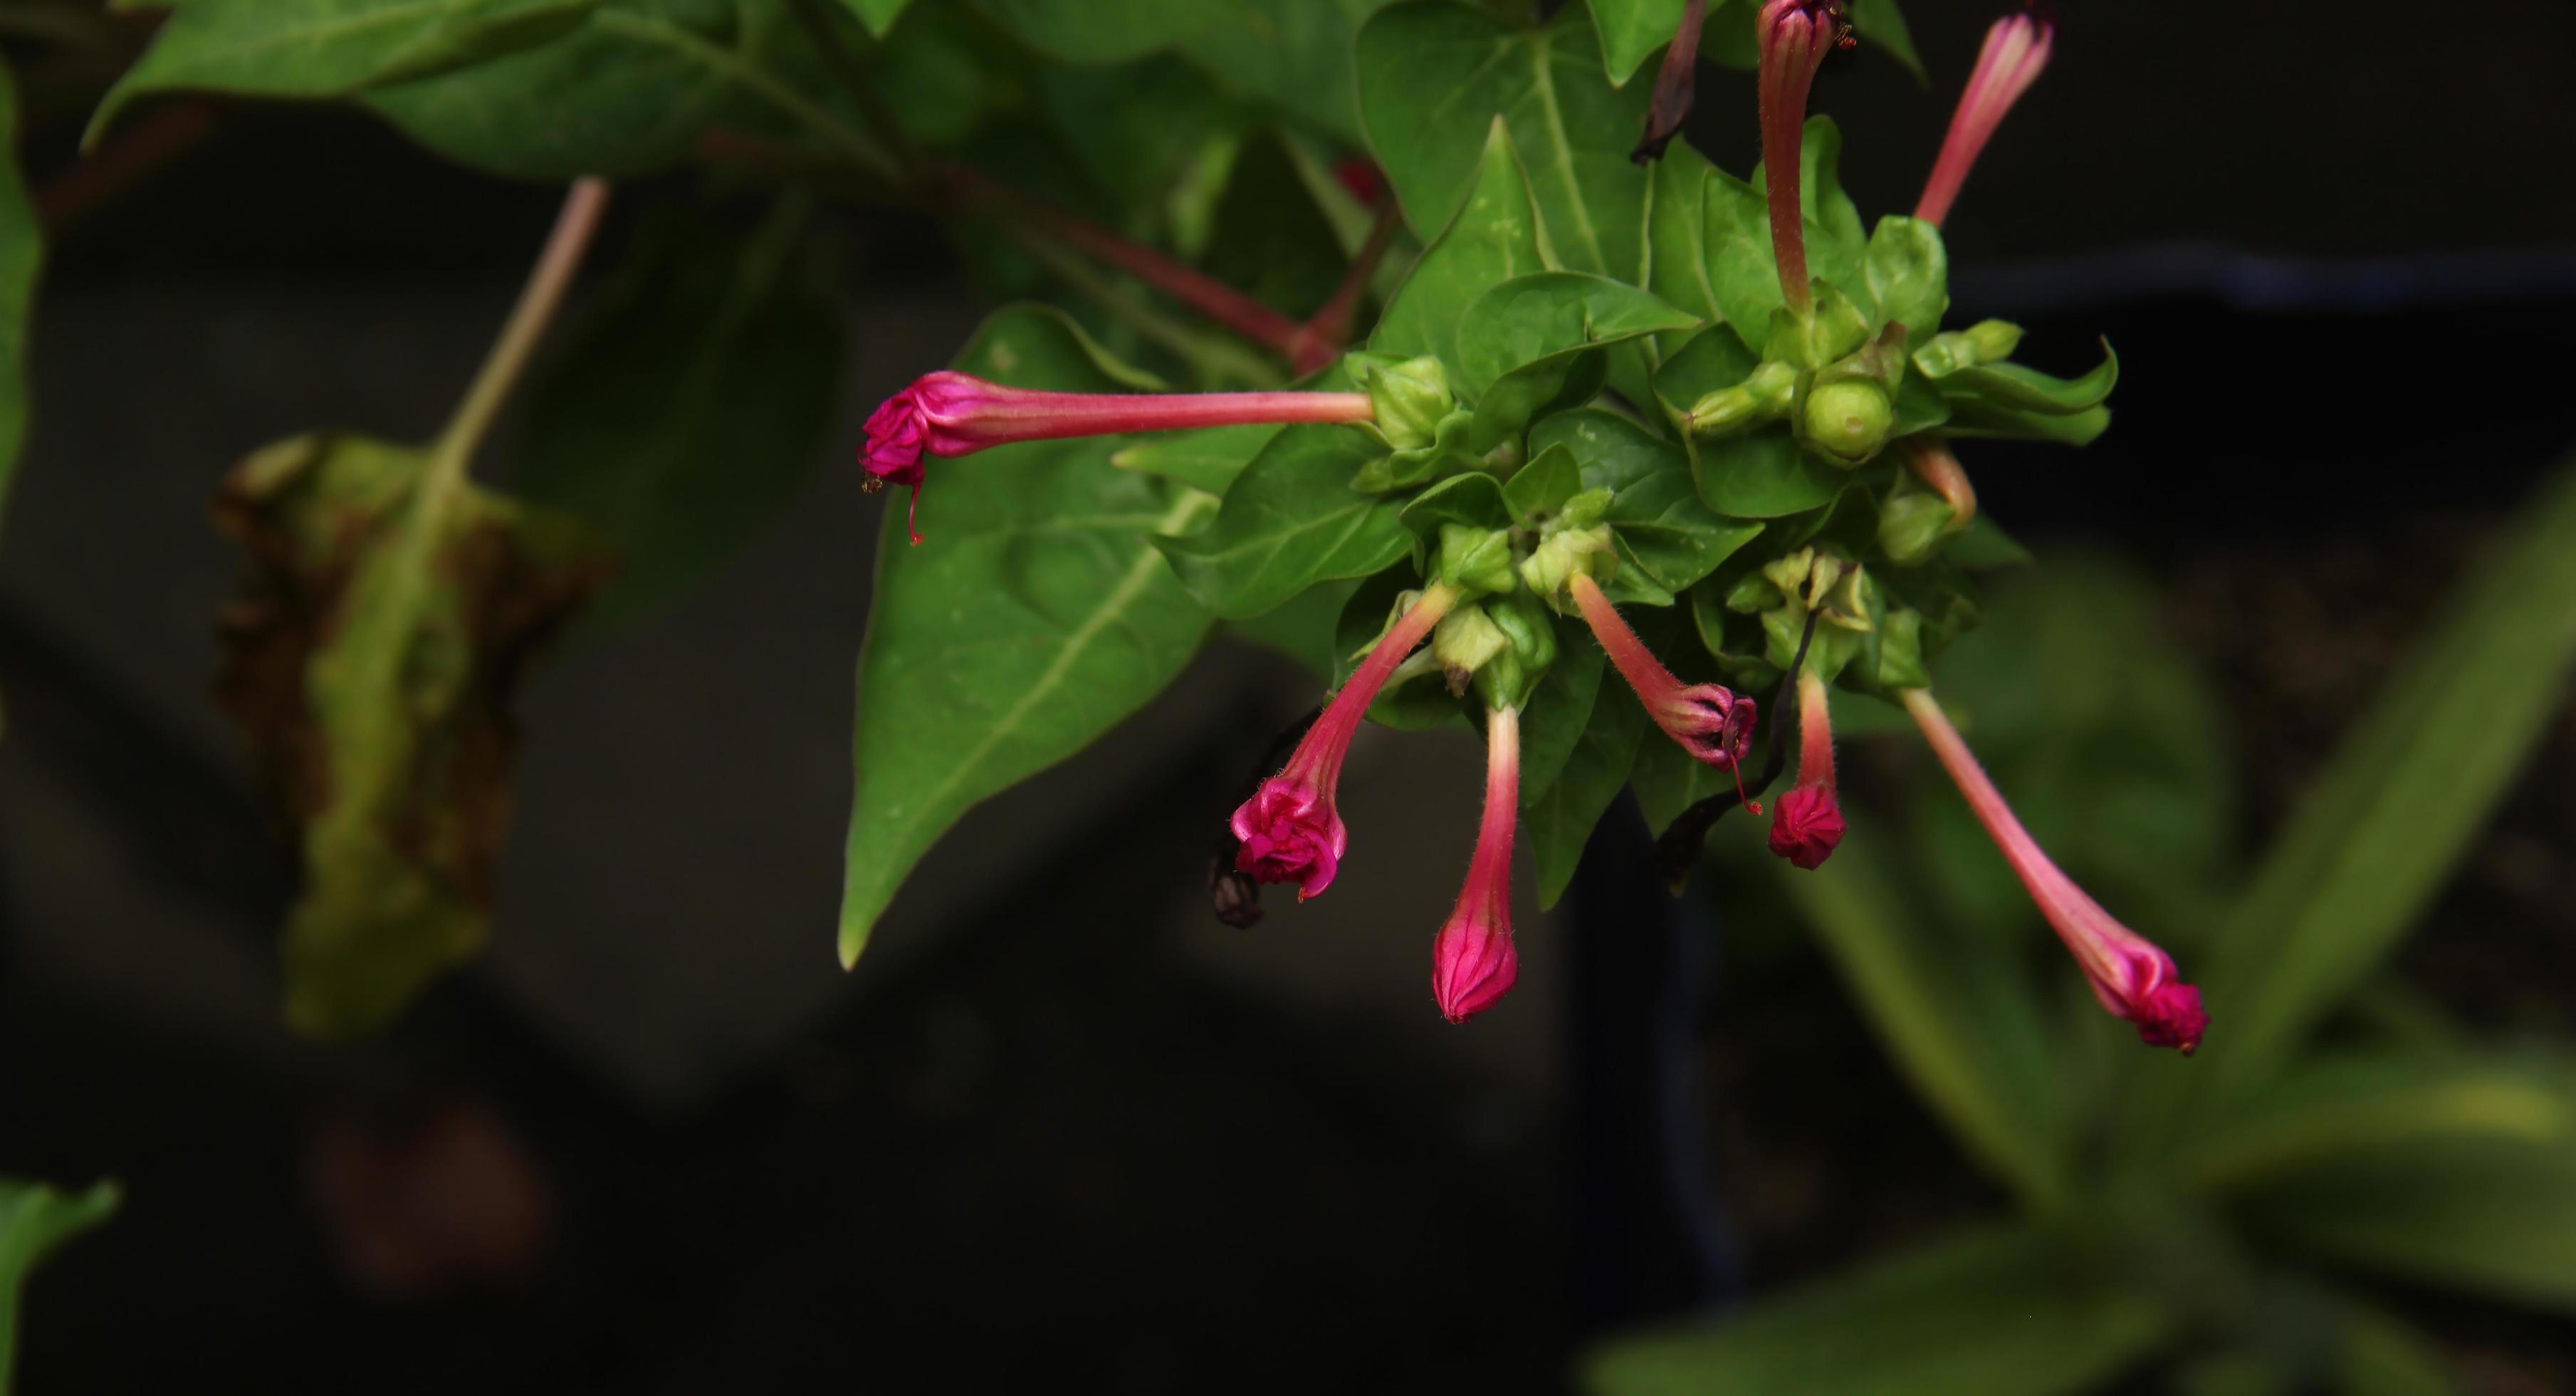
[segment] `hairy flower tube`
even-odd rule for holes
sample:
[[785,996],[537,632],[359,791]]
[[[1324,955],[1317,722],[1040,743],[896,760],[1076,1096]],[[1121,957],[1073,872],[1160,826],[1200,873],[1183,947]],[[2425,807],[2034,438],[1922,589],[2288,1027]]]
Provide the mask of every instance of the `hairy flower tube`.
[[1775,257],[1786,303],[1792,311],[1805,316],[1813,305],[1803,235],[1801,154],[1804,122],[1812,82],[1825,57],[1848,37],[1840,6],[1829,0],[1767,0],[1758,15],[1758,100],[1768,208]]
[[[1049,439],[1250,424],[1355,423],[1373,419],[1372,399],[1362,393],[1284,391],[1192,394],[1088,394],[1014,388],[950,370],[927,374],[879,406],[866,422],[860,460],[875,489],[884,481],[911,487],[915,517],[924,476],[923,456],[956,457],[998,445]],[[922,536],[908,524],[913,544]]]
[[1828,695],[1826,682],[1811,669],[1800,672],[1797,682],[1800,754],[1796,785],[1778,800],[1768,841],[1769,850],[1801,869],[1812,870],[1822,865],[1839,845],[1846,827],[1838,805]]
[[2025,11],[1997,22],[1989,30],[1977,64],[1962,96],[1933,169],[1913,216],[1936,226],[1945,220],[1969,172],[2010,109],[2042,73],[2049,59],[2054,37],[2054,23],[2042,16]]
[[1916,687],[1902,692],[1904,704],[1971,807],[2084,973],[2105,1010],[2134,1024],[2145,1044],[2194,1052],[2209,1022],[2196,987],[2180,981],[2176,964],[2165,951],[2116,921],[2057,867],[2022,826],[1928,690]]
[[1300,901],[1320,894],[1332,883],[1347,845],[1347,831],[1335,807],[1337,783],[1352,739],[1368,707],[1394,670],[1460,599],[1456,589],[1434,583],[1384,635],[1310,727],[1284,766],[1233,813],[1231,827],[1239,843],[1235,866],[1265,883],[1298,883]]
[[1510,919],[1509,878],[1518,804],[1519,712],[1502,706],[1487,712],[1488,761],[1486,789],[1477,845],[1458,900],[1434,942],[1433,990],[1441,1013],[1456,1024],[1498,1002],[1517,980],[1517,956]]
[[1584,618],[1609,659],[1639,697],[1652,721],[1696,759],[1721,769],[1737,770],[1750,743],[1758,712],[1756,702],[1717,684],[1685,686],[1659,662],[1618,614],[1615,607],[1588,574],[1576,572],[1568,584]]

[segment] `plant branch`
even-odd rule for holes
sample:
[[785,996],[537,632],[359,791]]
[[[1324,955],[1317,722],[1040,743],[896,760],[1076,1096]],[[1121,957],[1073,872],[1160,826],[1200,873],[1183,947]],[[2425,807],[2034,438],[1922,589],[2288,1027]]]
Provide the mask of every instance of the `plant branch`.
[[1011,231],[1014,240],[1058,278],[1151,341],[1193,363],[1210,381],[1233,381],[1264,388],[1283,386],[1283,376],[1267,361],[1242,349],[1232,341],[1207,335],[1167,317],[1126,289],[1101,276],[1081,259],[1044,236],[1015,226]]
[[140,120],[123,127],[104,146],[45,183],[36,193],[37,217],[49,237],[55,237],[203,141],[215,127],[217,110],[210,100],[192,98],[159,106]]
[[1342,351],[1350,333],[1363,295],[1390,247],[1402,221],[1399,206],[1390,196],[1385,202],[1372,229],[1330,299],[1302,326],[1302,337],[1290,358],[1299,376],[1317,371]]
[[895,165],[909,182],[918,183],[924,166],[919,150],[874,85],[819,0],[790,0],[790,6],[816,47],[835,81],[843,88],[876,139],[891,153]]
[[433,484],[444,487],[461,482],[470,461],[548,328],[581,264],[608,202],[611,185],[599,177],[585,177],[572,184],[550,235],[506,324],[449,424],[440,435],[433,451]]

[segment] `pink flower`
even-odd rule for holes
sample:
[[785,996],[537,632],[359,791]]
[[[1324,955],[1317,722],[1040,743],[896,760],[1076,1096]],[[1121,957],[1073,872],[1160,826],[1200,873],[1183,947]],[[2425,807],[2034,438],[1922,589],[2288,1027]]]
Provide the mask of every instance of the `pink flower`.
[[1768,843],[1771,851],[1805,871],[1819,867],[1838,846],[1846,827],[1837,802],[1827,686],[1812,670],[1802,671],[1797,684],[1802,751],[1796,786],[1778,801]]
[[1266,883],[1298,883],[1302,900],[1321,894],[1332,883],[1347,845],[1347,831],[1335,807],[1336,787],[1349,746],[1362,718],[1391,673],[1458,600],[1456,591],[1436,583],[1385,634],[1308,730],[1283,768],[1232,814],[1231,827],[1239,843],[1236,868]]
[[1944,221],[1968,173],[2010,109],[2038,78],[2050,59],[2055,27],[2049,19],[2025,11],[1997,22],[1990,28],[1977,65],[1961,97],[1934,168],[1916,208],[1914,217],[1937,226]]
[[1827,53],[1850,42],[1840,5],[1828,0],[1767,0],[1757,18],[1759,51],[1758,100],[1766,190],[1775,259],[1786,304],[1801,315],[1813,305],[1803,242],[1803,216],[1801,194],[1803,128],[1812,82]]
[[2175,1047],[2188,1056],[2197,1048],[2209,1021],[2196,988],[2181,981],[2176,965],[2167,953],[2115,920],[2055,866],[2019,822],[1927,689],[1908,689],[1901,695],[1907,708],[1974,811],[2076,961],[2105,1010],[2134,1024],[2147,1045]]
[[1509,876],[1518,805],[1519,713],[1513,708],[1489,710],[1487,726],[1489,754],[1484,808],[1475,853],[1455,907],[1435,939],[1433,989],[1441,1013],[1454,1024],[1494,1005],[1517,981],[1517,956],[1510,919]]
[[[924,477],[923,455],[954,458],[997,445],[1048,439],[1262,423],[1347,423],[1371,421],[1374,412],[1366,394],[1286,391],[1196,394],[1086,394],[1014,388],[951,371],[927,374],[881,405],[867,420],[860,460],[875,489],[888,482],[911,487],[915,514]],[[913,544],[922,541],[916,529],[910,530]]]
[[1695,758],[1722,769],[1737,769],[1748,748],[1759,711],[1755,701],[1714,683],[1686,687],[1656,659],[1587,574],[1575,572],[1568,583],[1580,611],[1610,660],[1636,693],[1653,721]]

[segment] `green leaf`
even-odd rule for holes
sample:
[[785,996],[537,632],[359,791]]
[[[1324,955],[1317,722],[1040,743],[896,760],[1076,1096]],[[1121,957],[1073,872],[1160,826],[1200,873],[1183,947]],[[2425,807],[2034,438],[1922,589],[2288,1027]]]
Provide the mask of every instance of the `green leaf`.
[[2348,1396],[2459,1396],[2463,1389],[2448,1371],[2447,1355],[2441,1343],[2391,1314],[2353,1299],[2341,1304],[2339,1316],[2344,1346],[2334,1389]]
[[1626,418],[1604,410],[1586,409],[1548,417],[1531,433],[1530,448],[1538,453],[1565,446],[1580,463],[1582,488],[1607,488],[1614,492],[1608,516],[1625,557],[1663,589],[1678,594],[1697,582],[1762,532],[1764,525],[1725,518],[1709,510],[1699,497],[1689,461],[1680,447],[1657,438]]
[[285,930],[286,1019],[301,1032],[338,1038],[379,1029],[439,972],[476,954],[489,933],[492,876],[507,826],[515,729],[507,708],[512,688],[533,654],[583,606],[609,570],[589,533],[571,520],[472,487],[454,445],[421,451],[355,437],[304,436],[253,453],[228,476],[214,507],[219,527],[242,544],[252,564],[222,624],[229,656],[217,695],[251,741],[301,829],[304,885]]
[[1505,483],[1504,494],[1513,519],[1526,527],[1542,523],[1586,487],[1574,453],[1563,447],[1533,447],[1533,458]]
[[2086,446],[2106,432],[2112,417],[2108,407],[2097,407],[2070,415],[1995,407],[1977,399],[1963,398],[1948,401],[1953,413],[1941,428],[1945,436],[1959,438],[1982,438],[2049,441],[2070,446]]
[[2517,515],[2513,532],[2449,604],[2400,674],[2346,738],[2210,948],[2209,987],[2213,1032],[2196,1079],[2204,1089],[2252,1084],[2272,1072],[2319,1017],[2364,978],[2446,882],[2563,703],[2571,667],[2576,667],[2576,466],[2569,466]]
[[1700,328],[1700,320],[1638,288],[1600,276],[1570,272],[1540,272],[1495,284],[1468,305],[1457,330],[1464,376],[1459,385],[1470,394],[1480,393],[1509,371],[1567,351],[1609,345],[1652,334]]
[[[1748,348],[1758,351],[1769,336],[1772,315],[1785,305],[1773,254],[1766,198],[1767,171],[1758,165],[1750,182],[1712,168],[1704,184],[1702,216],[1706,281],[1730,324]],[[1820,115],[1806,122],[1802,152],[1801,196],[1809,274],[1842,292],[1868,316],[1876,305],[1863,262],[1867,242],[1856,207],[1840,187],[1837,170],[1841,143],[1838,126]]]
[[2188,1177],[2200,1188],[2223,1192],[2265,1184],[2358,1152],[2442,1139],[2500,1139],[2539,1145],[2576,1145],[2576,1099],[2569,1094],[2569,1072],[2501,1058],[2413,1052],[2381,1052],[2302,1061],[2292,1074],[2232,1104],[2224,1117],[2193,1133],[2183,1160]]
[[728,559],[798,495],[825,451],[842,363],[842,317],[810,233],[810,199],[786,195],[749,234],[705,218],[669,218],[584,317],[547,372],[532,388],[516,483],[527,498],[577,515],[610,542],[620,557],[620,574],[602,609],[620,612],[667,597]]
[[30,1272],[64,1242],[103,1223],[120,1203],[120,1191],[114,1182],[101,1182],[78,1194],[66,1194],[46,1186],[0,1178],[0,1396],[10,1389],[18,1336],[21,1297]]
[[1910,217],[1892,215],[1881,219],[1868,243],[1864,259],[1868,288],[1888,321],[1905,326],[1910,343],[1921,344],[1937,331],[1948,308],[1946,248],[1936,226]]
[[1356,146],[1362,139],[1352,57],[1359,26],[1388,0],[1195,0],[1203,19],[1184,44],[1185,51],[1233,90],[1282,112],[1292,113],[1339,140]]
[[[1896,1065],[1974,1159],[2030,1202],[2044,1206],[2064,1195],[2069,1185],[2068,1139],[2036,1003],[2014,965],[1996,958],[1990,947],[1938,935],[1917,918],[1882,860],[1884,847],[1858,812],[1845,811],[1850,831],[1830,861],[1812,873],[1766,859],[1801,916],[1822,940]],[[1858,700],[1835,694],[1834,707]]]
[[618,178],[646,173],[689,157],[704,129],[721,119],[758,130],[788,122],[830,135],[843,154],[882,169],[884,154],[777,72],[781,57],[807,44],[785,5],[738,5],[729,0],[605,0],[578,29],[554,41],[447,74],[367,91],[365,103],[414,139],[441,155],[505,177],[551,180],[594,174]]
[[1093,64],[1126,61],[1169,47],[1201,27],[1211,0],[974,0],[1000,31],[1047,55],[1072,63]]
[[169,17],[144,53],[102,100],[84,141],[92,146],[129,104],[150,93],[185,89],[268,97],[328,99],[463,68],[558,39],[581,25],[602,0],[194,0]]
[[43,254],[42,232],[16,162],[17,110],[14,86],[6,62],[0,62],[0,501],[5,501],[29,420],[26,369],[27,330]]
[[[1184,667],[1210,626],[1209,613],[1171,575],[1153,544],[1185,530],[1208,507],[1206,497],[1108,464],[1120,442],[1108,438],[1014,444],[943,462],[925,495],[924,544],[907,548],[901,509],[889,509],[880,549],[876,598],[860,659],[854,795],[840,933],[842,961],[853,964],[901,881],[941,834],[974,804],[1070,756],[1151,699]],[[991,317],[956,363],[958,369],[1015,385],[1067,391],[1103,391],[1123,386],[1061,313],[1019,306]]]
[[1362,583],[1347,579],[1321,584],[1267,613],[1229,624],[1231,629],[1244,637],[1277,650],[1313,670],[1319,684],[1328,686],[1336,676],[1340,650],[1336,628],[1345,608]]
[[1254,424],[1144,436],[1115,452],[1110,459],[1116,467],[1172,480],[1221,497],[1282,429],[1274,424]]
[[1646,59],[1668,48],[1684,15],[1685,0],[1591,0],[1590,6],[1601,47],[1606,75],[1614,86],[1626,86]]
[[2576,1145],[2487,1138],[2350,1149],[2244,1195],[2236,1210],[2243,1223],[2262,1237],[2416,1283],[2436,1283],[2565,1312],[2576,1312]]
[[1775,518],[1806,512],[1832,503],[1842,487],[1829,467],[1817,464],[1797,443],[1786,426],[1775,426],[1734,438],[1698,445],[1694,468],[1697,490],[1703,502],[1720,514],[1749,519]]
[[[1522,826],[1536,880],[1536,891],[1541,908],[1552,907],[1570,883],[1591,833],[1627,781],[1640,740],[1667,740],[1651,728],[1639,703],[1604,680],[1597,685],[1598,694],[1580,736],[1554,780],[1542,789],[1524,783],[1522,794]],[[1578,639],[1568,634],[1572,654],[1595,648],[1587,633]]]
[[1589,728],[1597,704],[1605,690],[1606,656],[1583,626],[1558,618],[1558,656],[1541,677],[1523,710],[1520,776],[1523,791],[1545,791],[1556,783]]
[[2158,1303],[2106,1281],[2049,1235],[2028,1228],[1976,1231],[1759,1304],[1734,1322],[1621,1339],[1595,1351],[1584,1366],[1584,1386],[1595,1396],[1681,1396],[1685,1393],[1760,1393],[1764,1396],[1907,1396],[1935,1392],[1975,1393],[1979,1396],[2047,1396],[2098,1389],[2163,1343],[2175,1321]]
[[1423,233],[1446,222],[1468,194],[1493,118],[1502,118],[1529,170],[1530,186],[1548,236],[1549,266],[1640,281],[1646,174],[1628,160],[1652,94],[1643,86],[1613,90],[1603,73],[1597,39],[1580,7],[1567,6],[1540,28],[1516,29],[1450,0],[1408,0],[1380,11],[1360,32],[1356,54],[1363,126],[1414,230]]
[[2119,360],[2104,341],[2104,362],[2083,376],[2073,380],[2057,378],[2014,363],[2002,363],[1962,367],[1934,379],[1944,396],[1958,403],[2043,415],[2072,416],[2103,405],[2117,384]]
[[1370,576],[1406,556],[1414,546],[1393,502],[1356,494],[1351,486],[1360,469],[1385,451],[1356,428],[1334,425],[1295,425],[1280,430],[1235,481],[1210,527],[1189,536],[1155,540],[1182,584],[1219,617],[1237,619],[1265,613],[1322,581]]
[[1458,328],[1468,305],[1494,284],[1544,269],[1544,234],[1533,205],[1529,185],[1505,121],[1497,116],[1491,121],[1466,201],[1412,269],[1390,303],[1369,342],[1369,349],[1405,357],[1438,356],[1454,384],[1465,379]]
[[881,36],[888,32],[910,4],[912,0],[843,0],[844,4],[860,19],[872,35]]
[[1513,524],[1513,512],[1500,485],[1493,476],[1479,472],[1455,476],[1419,493],[1403,505],[1398,515],[1402,526],[1423,543],[1426,551],[1437,544],[1443,524],[1482,530],[1505,530]]

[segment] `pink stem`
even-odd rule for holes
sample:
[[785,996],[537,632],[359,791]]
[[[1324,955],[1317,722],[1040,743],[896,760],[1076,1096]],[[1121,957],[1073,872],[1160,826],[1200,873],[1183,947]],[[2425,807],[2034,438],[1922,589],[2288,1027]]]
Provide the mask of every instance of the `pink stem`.
[[1520,759],[1519,710],[1502,706],[1488,711],[1488,764],[1486,788],[1477,844],[1467,881],[1471,889],[1481,885],[1489,906],[1508,906],[1511,857],[1517,819]]
[[1568,585],[1588,625],[1607,656],[1652,713],[1660,713],[1661,706],[1683,687],[1670,673],[1635,634],[1591,577],[1578,571]]
[[1183,394],[1092,394],[1003,388],[978,408],[971,424],[960,428],[981,446],[1048,439],[1236,425],[1282,423],[1355,423],[1373,420],[1373,408],[1367,394],[1285,391]]
[[1299,376],[1318,371],[1339,354],[1351,331],[1362,296],[1401,226],[1401,212],[1395,201],[1389,200],[1379,213],[1376,223],[1331,297],[1299,330],[1300,339],[1291,347],[1290,359]]

